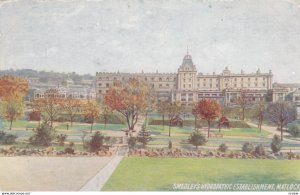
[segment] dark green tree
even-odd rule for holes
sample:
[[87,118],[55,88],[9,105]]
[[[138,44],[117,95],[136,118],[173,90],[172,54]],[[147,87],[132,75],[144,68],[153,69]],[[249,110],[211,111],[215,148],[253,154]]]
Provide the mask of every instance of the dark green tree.
[[104,135],[102,134],[98,131],[96,132],[95,132],[91,139],[89,143],[88,142],[89,150],[92,152],[96,152],[100,150],[104,143],[104,139],[105,139]]
[[276,153],[280,151],[282,146],[281,145],[281,141],[280,136],[276,135],[274,135],[273,138],[271,145],[271,150],[272,148],[273,153]]
[[198,149],[198,146],[202,145],[206,145],[205,144],[207,141],[205,137],[199,130],[195,130],[192,134],[191,132],[190,138],[188,140],[189,143],[197,147],[195,148]]
[[143,144],[143,147],[145,147],[150,140],[151,142],[151,135],[149,130],[147,129],[145,124],[143,124],[142,127],[137,136],[137,141]]
[[47,146],[51,145],[51,143],[55,138],[55,131],[47,122],[43,122],[43,124],[39,127],[32,131],[35,133],[29,138],[29,141],[32,145]]

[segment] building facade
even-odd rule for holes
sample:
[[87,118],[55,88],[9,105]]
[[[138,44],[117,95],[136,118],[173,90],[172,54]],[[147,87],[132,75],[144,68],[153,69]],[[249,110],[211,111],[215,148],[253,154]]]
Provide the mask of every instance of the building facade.
[[97,72],[96,75],[96,96],[99,98],[103,98],[115,81],[125,82],[133,78],[143,81],[151,85],[156,93],[157,93],[158,101],[165,100],[178,101],[185,105],[191,105],[195,102],[204,98],[209,98],[214,99],[223,104],[234,104],[236,98],[240,96],[243,92],[249,101],[258,101],[266,99],[267,96],[273,96],[272,85],[273,74],[271,70],[267,73],[262,73],[259,68],[256,73],[246,74],[243,70],[239,73],[233,73],[226,67],[221,74],[210,74],[205,75],[197,72],[197,68],[193,62],[191,55],[188,54],[184,56],[182,63],[179,67],[177,73],[123,73],[115,72],[117,73]]

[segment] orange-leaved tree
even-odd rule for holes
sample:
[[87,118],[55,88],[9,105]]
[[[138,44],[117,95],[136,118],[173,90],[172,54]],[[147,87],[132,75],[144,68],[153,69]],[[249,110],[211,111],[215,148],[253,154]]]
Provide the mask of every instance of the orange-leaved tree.
[[136,79],[131,79],[125,83],[119,83],[112,87],[108,92],[105,97],[105,104],[110,107],[112,111],[116,111],[122,114],[126,119],[127,124],[129,129],[128,130],[129,135],[131,136],[131,132],[133,131],[139,117],[143,113],[145,113],[150,106],[151,102],[152,92],[149,86],[142,82]]
[[63,111],[66,112],[66,113],[69,118],[70,125],[72,126],[73,124],[74,119],[76,115],[80,114],[83,103],[81,100],[73,98],[66,98],[61,102],[62,108],[63,106]]
[[14,121],[22,116],[24,111],[23,98],[27,93],[28,91],[28,82],[27,80],[20,77],[5,76],[0,78],[0,91],[1,109],[1,113],[3,117],[7,119],[10,123],[10,125],[9,129],[11,130],[13,121]]
[[84,107],[84,112],[85,120],[89,123],[91,124],[90,132],[92,133],[93,127],[93,123],[94,125],[95,120],[99,119],[100,117],[101,112],[99,104],[95,101],[88,101]]
[[220,116],[221,112],[221,108],[218,102],[214,100],[210,99],[203,99],[198,102],[194,108],[194,112],[198,114],[202,119],[207,121],[208,125],[208,139],[210,136],[210,132],[211,122]]

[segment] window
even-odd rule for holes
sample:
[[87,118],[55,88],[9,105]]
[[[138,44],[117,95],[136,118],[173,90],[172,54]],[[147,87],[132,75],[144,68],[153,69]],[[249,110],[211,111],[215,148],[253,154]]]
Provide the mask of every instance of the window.
[[237,84],[234,84],[234,87],[237,87]]
[[159,81],[162,81],[162,78],[159,78]]
[[206,84],[206,83],[204,83],[203,85],[205,88]]
[[216,84],[216,88],[217,87],[220,85]]
[[106,77],[106,80],[109,80],[109,77]]
[[102,86],[102,83],[97,84],[100,86]]
[[191,78],[190,77],[189,82],[191,82]]
[[243,78],[241,78],[241,81],[243,81]]
[[153,76],[151,79],[153,82],[155,80]]
[[162,84],[159,84],[159,88],[163,87],[162,86]]
[[234,81],[237,81],[237,78],[234,78]]
[[256,82],[258,79],[259,78],[255,78]]
[[109,87],[109,83],[106,83],[106,87]]
[[210,88],[212,88],[212,84],[210,84]]
[[169,87],[169,84],[166,84],[167,87]]
[[250,78],[248,78],[248,81],[250,81]]
[[185,84],[183,84],[183,88],[185,88]]
[[145,77],[145,81],[147,81],[147,77]]
[[255,83],[255,87],[257,87],[257,83]]
[[189,88],[191,88],[191,84],[189,84]]

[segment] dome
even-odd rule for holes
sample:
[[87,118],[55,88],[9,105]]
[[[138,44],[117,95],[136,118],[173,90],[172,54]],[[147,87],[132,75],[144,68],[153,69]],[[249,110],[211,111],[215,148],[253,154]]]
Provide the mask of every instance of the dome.
[[190,54],[186,54],[183,59],[182,63],[178,70],[181,71],[196,71],[196,68],[194,64],[193,63],[192,58]]

